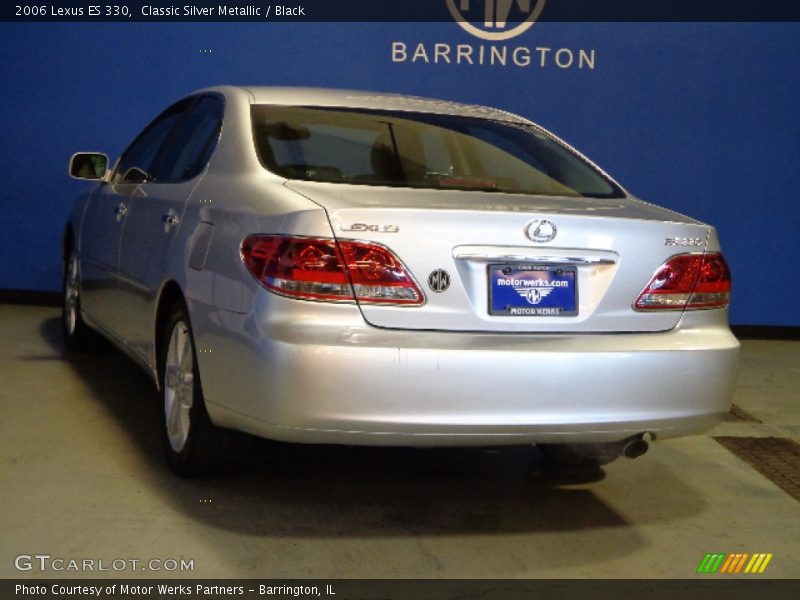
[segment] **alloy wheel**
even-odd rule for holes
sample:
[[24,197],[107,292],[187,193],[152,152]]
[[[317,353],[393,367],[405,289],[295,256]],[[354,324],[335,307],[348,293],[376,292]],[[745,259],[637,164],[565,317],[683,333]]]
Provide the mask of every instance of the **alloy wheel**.
[[68,335],[72,335],[75,331],[77,326],[78,316],[79,288],[78,265],[77,257],[71,256],[68,262],[65,275],[64,294],[64,308],[65,330]]
[[167,352],[166,359],[164,382],[164,407],[167,433],[171,448],[177,453],[183,450],[189,438],[191,423],[191,411],[194,400],[194,364],[192,340],[188,326],[182,321],[178,321],[173,328]]

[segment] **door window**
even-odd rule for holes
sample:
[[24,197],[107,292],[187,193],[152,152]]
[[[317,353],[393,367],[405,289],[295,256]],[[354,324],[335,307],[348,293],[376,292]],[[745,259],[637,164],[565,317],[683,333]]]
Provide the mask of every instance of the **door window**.
[[143,183],[155,179],[155,162],[159,151],[187,108],[189,102],[183,101],[170,107],[160,115],[137,137],[123,154],[116,169],[113,180],[116,183]]

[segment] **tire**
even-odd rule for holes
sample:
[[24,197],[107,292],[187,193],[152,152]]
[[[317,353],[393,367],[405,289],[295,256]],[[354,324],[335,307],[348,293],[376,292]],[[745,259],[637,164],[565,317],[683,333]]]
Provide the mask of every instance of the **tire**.
[[198,368],[196,348],[187,310],[182,302],[175,306],[167,320],[161,344],[159,371],[162,412],[162,438],[167,462],[175,473],[183,477],[211,477],[225,475],[235,470],[241,442],[239,433],[219,428],[212,423],[205,406]]
[[609,464],[622,456],[623,446],[619,443],[586,443],[584,444],[538,444],[537,448],[550,464],[557,467],[588,468],[594,468]]
[[78,352],[86,352],[97,349],[99,339],[96,333],[85,324],[81,315],[80,298],[80,266],[76,255],[71,250],[65,260],[62,284],[62,332],[65,346],[68,350]]

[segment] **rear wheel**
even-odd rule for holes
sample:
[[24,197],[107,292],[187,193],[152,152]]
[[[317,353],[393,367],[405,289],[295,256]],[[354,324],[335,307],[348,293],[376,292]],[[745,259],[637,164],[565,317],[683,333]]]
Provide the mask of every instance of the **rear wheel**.
[[95,349],[97,342],[97,336],[85,323],[81,315],[80,302],[80,277],[79,262],[74,252],[70,252],[66,258],[64,271],[62,291],[62,329],[65,346],[70,350],[80,352]]
[[197,363],[194,339],[186,308],[180,304],[173,309],[164,329],[159,373],[163,412],[162,417],[164,446],[168,464],[178,475],[190,477],[217,476],[230,472],[235,465],[240,437],[234,432],[216,427],[211,421],[205,406]]

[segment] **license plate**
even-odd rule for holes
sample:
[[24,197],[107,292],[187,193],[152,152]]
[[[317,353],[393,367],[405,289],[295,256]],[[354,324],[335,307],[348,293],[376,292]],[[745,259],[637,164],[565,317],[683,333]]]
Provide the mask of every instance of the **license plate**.
[[577,271],[575,267],[543,265],[489,265],[489,314],[497,316],[544,316],[553,317],[574,316],[578,314]]

